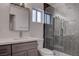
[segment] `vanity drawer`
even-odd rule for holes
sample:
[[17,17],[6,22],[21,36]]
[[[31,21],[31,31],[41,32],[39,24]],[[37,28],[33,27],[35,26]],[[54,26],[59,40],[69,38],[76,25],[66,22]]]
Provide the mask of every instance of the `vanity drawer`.
[[18,43],[16,44],[12,44],[12,53],[16,53],[17,52],[26,50],[26,48],[27,44],[25,43]]
[[30,49],[37,48],[37,44],[38,45],[36,41],[32,42],[28,42],[27,45],[26,49]]
[[11,45],[0,45],[0,56],[4,56],[11,55]]
[[27,52],[25,51],[20,51],[22,52],[17,52],[11,55],[14,56],[27,56]]
[[37,42],[35,41],[31,42],[22,43],[12,44],[12,53],[19,52],[20,51],[24,51],[30,49],[38,47],[37,46]]

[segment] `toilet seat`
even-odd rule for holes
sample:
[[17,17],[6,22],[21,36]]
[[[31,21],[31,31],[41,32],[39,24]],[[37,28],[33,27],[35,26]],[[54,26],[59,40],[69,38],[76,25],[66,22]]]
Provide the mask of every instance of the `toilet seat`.
[[46,48],[43,48],[39,49],[40,54],[43,56],[53,56],[53,51],[50,50]]

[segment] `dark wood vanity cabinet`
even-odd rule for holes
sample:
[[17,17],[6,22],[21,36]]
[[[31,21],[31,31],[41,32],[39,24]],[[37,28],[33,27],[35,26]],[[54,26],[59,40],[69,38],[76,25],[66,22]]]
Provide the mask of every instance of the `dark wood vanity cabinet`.
[[30,41],[32,42],[19,43],[7,45],[0,45],[0,56],[38,56],[37,45],[37,41]]
[[11,56],[11,45],[0,45],[0,56]]
[[28,42],[22,43],[12,44],[12,55],[15,56],[37,56],[38,55],[37,48],[37,42],[35,41],[31,41],[33,42]]

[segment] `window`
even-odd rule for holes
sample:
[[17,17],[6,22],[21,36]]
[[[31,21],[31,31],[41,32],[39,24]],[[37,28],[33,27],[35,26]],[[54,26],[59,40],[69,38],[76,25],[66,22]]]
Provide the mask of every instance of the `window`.
[[41,23],[42,17],[42,15],[40,11],[37,11],[37,22]]
[[52,24],[51,18],[51,14],[49,14],[45,13],[44,15],[44,19],[42,18],[43,14],[42,16],[42,11],[34,9],[32,11],[32,22],[43,23],[48,24]]
[[41,11],[34,9],[32,11],[32,22],[42,23],[42,11]]
[[49,14],[44,14],[45,24],[51,24],[51,15]]
[[33,10],[32,13],[32,22],[36,22],[36,10]]
[[46,14],[44,14],[44,18],[45,20],[44,21],[46,25],[47,23]]
[[50,15],[47,15],[47,24],[50,24]]

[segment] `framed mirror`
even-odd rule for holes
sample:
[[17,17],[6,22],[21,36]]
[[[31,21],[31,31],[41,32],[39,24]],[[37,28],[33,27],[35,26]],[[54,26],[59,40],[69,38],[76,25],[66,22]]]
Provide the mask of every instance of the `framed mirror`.
[[29,9],[28,8],[24,8],[13,4],[10,4],[10,9],[9,20],[9,24],[10,30],[17,31],[29,31],[29,24],[30,16]]

